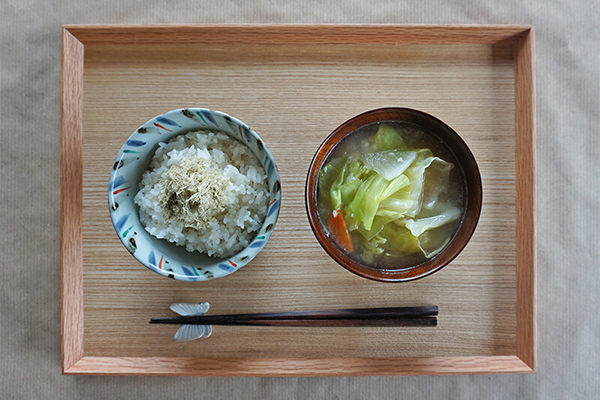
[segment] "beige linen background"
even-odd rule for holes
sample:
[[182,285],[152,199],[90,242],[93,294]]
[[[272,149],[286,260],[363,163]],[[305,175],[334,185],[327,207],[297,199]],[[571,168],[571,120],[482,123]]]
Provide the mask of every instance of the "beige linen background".
[[[258,399],[428,399],[518,399],[591,399],[600,397],[600,319],[597,315],[600,274],[600,171],[598,159],[600,152],[600,2],[583,0],[559,1],[365,1],[324,2],[305,0],[290,2],[274,0],[240,1],[154,1],[126,0],[59,2],[36,0],[0,0],[0,227],[0,252],[3,270],[0,286],[0,399],[109,399],[124,398],[159,399],[173,398]],[[538,374],[532,375],[502,375],[426,377],[211,378],[119,377],[73,377],[60,374],[59,212],[60,46],[60,24],[140,23],[427,23],[460,24],[532,24],[536,27],[537,119]]]

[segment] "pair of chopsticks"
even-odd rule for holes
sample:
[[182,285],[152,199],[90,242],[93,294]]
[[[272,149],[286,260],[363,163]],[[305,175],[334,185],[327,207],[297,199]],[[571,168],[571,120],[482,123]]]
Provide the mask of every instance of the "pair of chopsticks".
[[421,306],[419,307],[402,307],[328,310],[324,311],[309,311],[222,315],[208,316],[204,315],[198,316],[185,316],[165,318],[153,318],[148,322],[152,324],[212,325],[257,326],[282,326],[305,327],[396,327],[437,326],[437,316],[439,311],[437,306]]

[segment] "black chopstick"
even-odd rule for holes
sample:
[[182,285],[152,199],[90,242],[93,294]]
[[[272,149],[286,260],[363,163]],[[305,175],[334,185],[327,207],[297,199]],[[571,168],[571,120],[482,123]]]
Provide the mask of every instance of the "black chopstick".
[[154,318],[148,321],[152,324],[190,324],[213,325],[292,326],[436,326],[437,321],[435,317],[439,311],[437,306],[423,306],[417,307],[374,308],[368,309],[349,309],[318,311],[309,311],[266,313],[217,315],[213,316],[185,316],[166,318]]
[[[207,320],[200,324],[205,325],[251,326],[306,327],[396,327],[419,326],[437,326],[437,317],[422,317],[420,318],[399,318],[369,319],[350,319],[346,318],[340,319],[271,319],[241,320],[219,320],[215,321]],[[150,322],[153,323],[166,323],[164,322]],[[190,324],[199,324],[197,321]]]

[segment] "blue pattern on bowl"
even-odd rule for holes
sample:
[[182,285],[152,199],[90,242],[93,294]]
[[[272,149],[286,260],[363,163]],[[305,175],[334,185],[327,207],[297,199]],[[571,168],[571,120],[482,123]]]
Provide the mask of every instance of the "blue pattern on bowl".
[[[221,277],[231,274],[250,262],[262,249],[270,237],[279,214],[281,195],[279,174],[271,154],[258,135],[243,122],[222,112],[199,108],[188,108],[170,111],[150,120],[136,130],[129,138],[120,150],[112,167],[108,185],[108,195],[109,211],[116,233],[127,250],[141,263],[158,274],[183,281],[204,281]],[[188,252],[182,247],[154,237],[147,232],[139,219],[138,208],[133,199],[138,190],[142,174],[147,168],[160,142],[166,142],[178,135],[195,130],[220,131],[248,146],[262,163],[267,175],[268,186],[270,189],[267,216],[255,238],[245,249],[227,259],[212,258],[198,252]]]

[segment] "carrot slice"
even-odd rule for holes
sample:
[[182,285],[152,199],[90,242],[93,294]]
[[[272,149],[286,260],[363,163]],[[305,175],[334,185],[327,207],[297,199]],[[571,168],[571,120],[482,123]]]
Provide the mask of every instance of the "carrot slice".
[[328,224],[331,235],[334,242],[344,250],[348,252],[353,252],[353,244],[349,233],[342,213],[340,209],[334,209],[329,219]]

